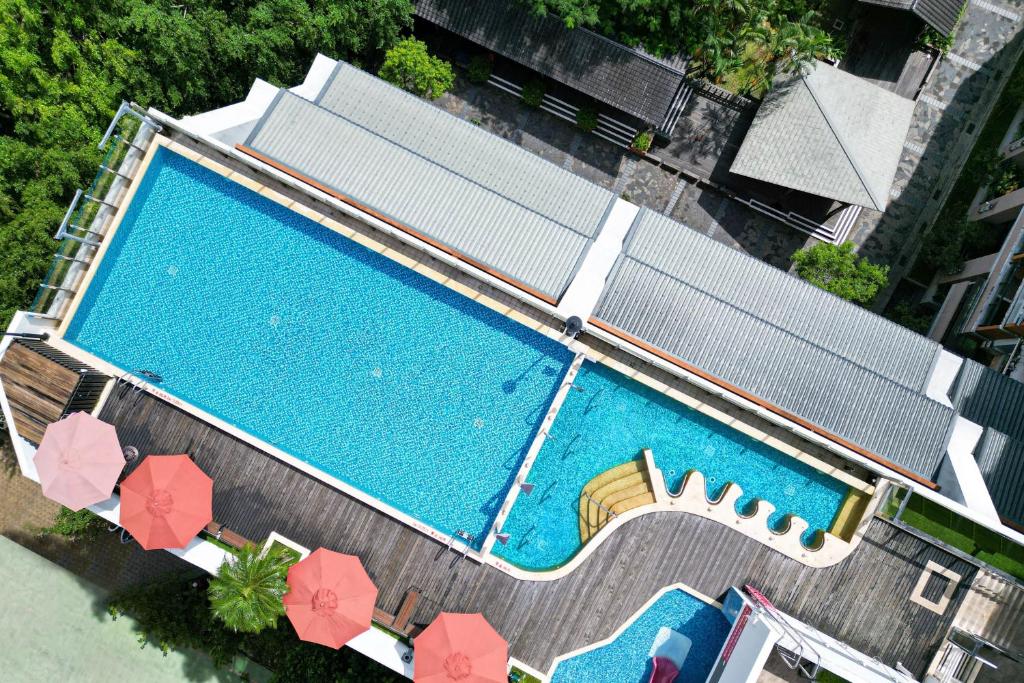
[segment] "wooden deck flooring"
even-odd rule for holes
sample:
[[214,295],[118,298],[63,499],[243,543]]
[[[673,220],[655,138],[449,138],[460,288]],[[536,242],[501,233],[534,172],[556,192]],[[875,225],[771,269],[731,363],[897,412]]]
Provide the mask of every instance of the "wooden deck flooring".
[[[618,531],[569,577],[553,582],[524,582],[468,559],[452,564],[455,554],[445,553],[442,545],[232,437],[149,395],[118,397],[115,392],[103,409],[102,418],[115,424],[123,444],[136,446],[143,453],[190,453],[215,482],[214,517],[242,535],[258,541],[274,530],[310,548],[322,546],[360,556],[380,590],[379,607],[394,614],[410,588],[422,593],[411,622],[424,625],[442,608],[451,611],[480,611],[510,642],[513,656],[545,672],[555,656],[607,637],[661,587],[679,582],[718,598],[732,585],[755,584],[782,609],[894,667],[898,661],[920,675],[943,636],[974,576],[976,568],[876,518],[860,548],[847,561],[828,569],[810,569],[716,523],[681,513],[655,513],[631,522]],[[909,601],[910,594],[929,559],[963,576],[945,613],[940,616]]]

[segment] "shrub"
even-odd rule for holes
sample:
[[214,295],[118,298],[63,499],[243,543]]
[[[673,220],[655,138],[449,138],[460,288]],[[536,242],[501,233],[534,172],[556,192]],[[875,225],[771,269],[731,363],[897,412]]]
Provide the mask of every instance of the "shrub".
[[926,27],[918,39],[918,46],[925,49],[930,48],[935,50],[945,57],[949,52],[952,47],[954,40],[954,33],[943,34],[931,27]]
[[248,545],[239,552],[238,556],[224,562],[218,570],[218,575],[210,581],[208,592],[213,614],[233,631],[255,633],[276,626],[278,618],[286,613],[281,599],[287,591],[286,574],[291,563],[289,557],[280,546],[273,546],[264,553],[254,545]]
[[207,595],[207,578],[201,577],[178,576],[165,578],[157,582],[134,587],[112,597],[108,606],[109,613],[115,618],[123,614],[133,617],[138,627],[140,644],[154,643],[165,652],[171,649],[193,649],[208,653],[217,667],[227,668],[240,653],[275,672],[273,681],[357,681],[370,683],[376,681],[397,682],[400,678],[375,662],[348,648],[333,650],[315,644],[299,641],[291,625],[282,619],[276,628],[267,629],[256,635],[230,631],[210,610]]
[[927,334],[930,328],[934,316],[904,301],[895,305],[886,317],[898,324],[911,330],[923,335]]
[[631,147],[640,152],[647,152],[650,148],[653,142],[653,136],[651,132],[647,131],[642,131],[637,133],[632,142]]
[[398,43],[386,53],[384,62],[378,74],[383,79],[401,88],[425,98],[436,99],[449,90],[454,82],[454,74],[450,63],[429,54],[426,44],[413,38],[407,38]]
[[467,71],[467,75],[470,81],[474,83],[481,84],[487,83],[492,74],[493,66],[491,61],[486,55],[477,55],[472,57],[468,65]]
[[74,511],[62,506],[56,516],[52,526],[40,529],[40,534],[57,535],[66,537],[73,541],[94,539],[107,532],[107,524],[105,520],[84,508],[78,511]]
[[537,80],[532,80],[524,85],[521,94],[521,99],[527,105],[536,108],[540,107],[543,101],[546,89],[544,82]]
[[974,232],[974,228],[966,217],[966,206],[959,210],[952,209],[944,212],[924,240],[920,256],[927,266],[945,274],[951,274],[957,272],[962,268],[964,260],[964,247],[970,235]]
[[800,249],[792,255],[798,276],[814,285],[849,301],[863,305],[868,305],[888,282],[888,266],[881,266],[870,263],[866,258],[858,257],[854,252],[854,244],[850,241],[839,246],[827,243],[819,243],[808,249]]
[[583,132],[591,132],[597,127],[598,121],[597,111],[591,107],[581,107],[576,114],[576,124]]

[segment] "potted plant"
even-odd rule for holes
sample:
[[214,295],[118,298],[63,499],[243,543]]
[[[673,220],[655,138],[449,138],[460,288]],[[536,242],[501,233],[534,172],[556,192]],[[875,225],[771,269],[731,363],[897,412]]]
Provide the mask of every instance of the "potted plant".
[[472,57],[469,62],[467,69],[467,76],[470,81],[477,84],[486,84],[492,75],[493,67],[491,60],[485,55],[479,54]]
[[597,127],[598,121],[598,116],[595,109],[588,106],[584,106],[577,110],[576,117],[576,125],[584,132],[591,132]]
[[644,130],[637,133],[630,146],[630,149],[634,152],[642,156],[648,152],[653,142],[653,134],[649,131]]
[[535,108],[540,107],[543,101],[545,90],[545,85],[542,81],[536,80],[532,80],[523,86],[521,94],[522,101],[528,106]]

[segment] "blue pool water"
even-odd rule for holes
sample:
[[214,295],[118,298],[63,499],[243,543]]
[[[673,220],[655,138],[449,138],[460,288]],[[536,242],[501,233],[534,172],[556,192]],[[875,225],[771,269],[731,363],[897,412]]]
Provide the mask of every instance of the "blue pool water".
[[583,487],[598,473],[641,456],[641,449],[651,447],[656,463],[663,473],[670,491],[677,492],[687,471],[694,468],[705,474],[708,496],[715,500],[730,481],[740,485],[744,493],[737,506],[742,510],[754,497],[770,501],[777,508],[769,523],[780,525],[788,512],[800,516],[811,526],[803,541],[811,543],[816,529],[828,530],[849,488],[845,484],[607,367],[588,362],[583,365],[573,384],[582,391],[570,391],[550,431],[553,438],[547,439],[527,478],[535,487],[532,495],[519,495],[502,530],[511,534],[507,546],[495,546],[495,553],[514,564],[527,569],[549,569],[565,563],[579,550],[578,499]]
[[730,624],[719,609],[681,590],[674,589],[666,592],[646,610],[611,643],[559,663],[552,677],[552,683],[647,683],[651,672],[650,648],[660,628],[667,627],[688,637],[692,644],[675,683],[704,683],[712,668],[720,650],[728,635]]
[[164,376],[163,389],[445,533],[465,530],[483,540],[573,355],[561,345],[180,156],[162,148],[153,161],[66,335],[68,340],[123,369],[145,368]]

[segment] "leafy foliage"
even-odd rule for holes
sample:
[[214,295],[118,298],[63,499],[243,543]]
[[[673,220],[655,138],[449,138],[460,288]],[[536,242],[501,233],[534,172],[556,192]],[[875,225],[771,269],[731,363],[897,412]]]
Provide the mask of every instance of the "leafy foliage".
[[647,152],[650,148],[653,142],[653,135],[648,131],[641,131],[636,134],[631,144],[632,149],[642,152]]
[[539,80],[531,80],[524,85],[522,89],[521,96],[522,101],[530,107],[537,108],[542,104],[546,89],[544,82]]
[[299,641],[291,625],[284,619],[276,627],[254,634],[230,631],[212,614],[207,597],[207,577],[176,576],[129,589],[112,597],[107,610],[115,618],[125,614],[137,621],[142,645],[154,644],[165,651],[172,649],[191,649],[207,652],[218,667],[229,667],[236,655],[243,654],[275,672],[274,680],[281,682],[333,681],[356,682],[396,682],[400,678],[349,648],[333,650],[314,644]]
[[40,534],[63,536],[75,541],[95,539],[107,531],[107,524],[104,520],[87,509],[73,511],[68,508],[61,506],[51,526],[39,530]]
[[374,64],[411,23],[411,0],[199,0],[183,5],[161,0],[43,0],[0,0],[0,326],[6,327],[14,310],[28,305],[56,247],[51,238],[76,188],[87,186],[102,155],[95,146],[122,98],[179,115],[210,109],[241,99],[256,76],[284,86],[299,82],[317,52],[365,64]]
[[491,61],[486,55],[475,55],[470,60],[468,65],[467,74],[470,81],[477,84],[486,84],[492,75],[493,66]]
[[597,112],[594,108],[585,106],[578,109],[576,115],[576,124],[583,132],[591,132],[597,127],[598,121],[598,117]]
[[630,45],[643,45],[645,49],[660,55],[682,53],[691,54],[700,73],[717,81],[740,70],[744,72],[739,84],[747,91],[762,91],[768,88],[775,73],[780,70],[791,70],[818,58],[836,58],[838,51],[830,36],[822,27],[823,22],[817,9],[827,4],[820,0],[631,0],[522,0],[538,13],[550,12],[562,17],[568,27],[586,26]]
[[414,38],[406,38],[387,51],[384,62],[379,72],[381,78],[395,85],[424,98],[436,99],[449,90],[454,83],[454,73],[450,63],[428,53],[426,44]]
[[839,246],[826,243],[819,243],[808,249],[800,249],[792,255],[797,274],[803,279],[818,287],[850,301],[863,305],[869,304],[887,283],[888,266],[881,266],[870,263],[867,259],[856,255],[853,242],[847,242]]
[[265,552],[253,545],[248,545],[235,556],[222,564],[216,577],[210,581],[208,592],[213,615],[232,630],[249,633],[258,633],[267,628],[274,628],[279,617],[285,614],[282,599],[288,589],[286,577],[292,558],[279,546],[273,546]]

